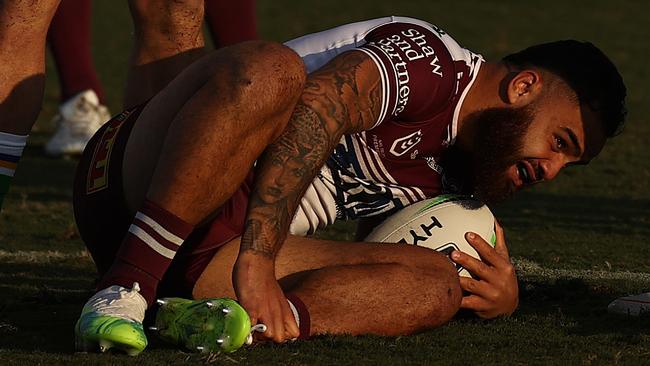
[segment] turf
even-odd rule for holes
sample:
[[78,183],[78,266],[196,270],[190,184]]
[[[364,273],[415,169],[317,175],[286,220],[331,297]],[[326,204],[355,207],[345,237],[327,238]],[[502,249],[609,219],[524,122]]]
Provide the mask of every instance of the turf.
[[[49,65],[45,104],[0,219],[0,364],[103,365],[134,363],[149,365],[192,363],[201,364],[270,364],[293,365],[318,364],[559,364],[647,364],[650,353],[650,317],[628,319],[607,314],[604,308],[614,297],[650,289],[650,250],[645,241],[650,233],[650,148],[650,125],[646,122],[650,101],[643,88],[650,83],[646,59],[650,52],[650,30],[645,26],[650,4],[642,0],[619,2],[605,0],[525,2],[505,1],[423,1],[391,2],[379,0],[308,2],[279,0],[258,2],[260,30],[264,38],[282,40],[351,21],[392,14],[412,16],[431,21],[451,33],[459,42],[491,59],[533,43],[568,38],[590,40],[606,51],[618,65],[628,85],[630,118],[625,133],[610,142],[603,153],[587,167],[570,169],[552,184],[538,186],[494,210],[504,226],[520,279],[521,306],[511,318],[485,322],[464,315],[442,328],[409,337],[321,337],[312,341],[283,345],[261,345],[232,354],[190,355],[155,344],[137,359],[119,355],[73,354],[71,329],[83,303],[90,295],[96,273],[74,228],[70,202],[75,160],[52,160],[43,156],[42,147],[53,127],[49,121],[57,108],[58,96],[55,71]],[[113,112],[119,110],[132,31],[126,2],[95,0],[93,54]],[[349,238],[350,225],[339,225],[321,235],[339,239]]]

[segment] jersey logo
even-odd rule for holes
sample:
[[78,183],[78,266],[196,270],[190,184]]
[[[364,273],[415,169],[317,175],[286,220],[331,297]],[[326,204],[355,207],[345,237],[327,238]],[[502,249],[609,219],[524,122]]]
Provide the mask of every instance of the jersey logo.
[[422,135],[421,130],[415,132],[394,141],[390,149],[390,153],[398,157],[403,155],[408,152],[408,151],[419,143],[422,139]]
[[86,194],[89,194],[100,191],[108,187],[108,173],[110,157],[119,131],[124,122],[131,113],[131,111],[126,111],[107,122],[106,128],[102,134],[100,141],[96,145],[90,165],[86,185]]
[[429,168],[433,170],[437,173],[441,175],[443,174],[443,169],[441,165],[436,161],[434,157],[428,156],[424,157],[424,158]]

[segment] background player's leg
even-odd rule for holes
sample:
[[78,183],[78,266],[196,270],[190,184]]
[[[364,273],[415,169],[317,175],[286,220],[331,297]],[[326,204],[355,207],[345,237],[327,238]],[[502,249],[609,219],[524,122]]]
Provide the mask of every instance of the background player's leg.
[[43,98],[45,61],[45,46],[47,31],[51,20],[57,8],[59,1],[54,0],[42,1],[8,0],[0,2],[0,132],[27,135],[30,131],[40,110]]
[[[285,290],[299,297],[305,304],[311,319],[311,334],[360,334],[369,333],[387,335],[406,334],[440,325],[448,321],[457,312],[461,299],[461,291],[456,270],[447,258],[429,249],[399,244],[342,243],[301,237],[289,236],[276,258],[276,275]],[[231,279],[231,272],[239,250],[239,239],[235,239],[220,249],[196,283],[193,294],[196,298],[215,297],[235,297]]]
[[45,152],[51,156],[58,156],[64,154],[78,155],[82,153],[85,146],[96,131],[110,118],[110,114],[105,105],[105,95],[94,66],[91,53],[91,0],[62,0],[50,26],[48,39],[59,77],[59,81],[61,92],[61,103],[58,114],[54,118],[57,123],[57,130],[45,146]]
[[55,0],[39,1],[15,0],[0,1],[0,208],[27,140],[27,136],[36,120],[42,104],[45,76],[45,44],[48,27],[60,1]]
[[204,9],[203,0],[178,0],[174,1],[160,0],[130,0],[129,3],[135,30],[135,41],[134,48],[131,58],[124,101],[125,109],[144,102],[161,90],[186,67],[199,58],[204,54],[204,41],[201,27],[203,19]]
[[50,47],[57,68],[61,90],[61,104],[82,91],[92,90],[98,98],[100,103],[105,104],[105,94],[95,69],[91,52],[91,24],[92,0],[62,0],[52,21],[49,31],[49,39]]
[[227,0],[205,0],[205,16],[214,44],[215,48],[218,48],[257,38],[257,32],[255,6],[255,0],[241,0],[237,1]]

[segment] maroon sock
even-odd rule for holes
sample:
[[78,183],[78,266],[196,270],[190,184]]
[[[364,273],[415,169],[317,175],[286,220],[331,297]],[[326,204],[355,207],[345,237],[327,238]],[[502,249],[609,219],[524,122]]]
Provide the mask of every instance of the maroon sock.
[[303,339],[305,340],[310,338],[311,325],[311,321],[309,312],[306,306],[299,297],[294,294],[285,294],[286,298],[294,305],[298,314],[300,322],[299,327],[300,334],[298,339]]
[[257,33],[255,9],[255,0],[249,0],[230,1],[224,0],[205,0],[205,15],[216,48],[222,47],[248,40],[257,39]]
[[155,301],[156,291],[158,284],[169,267],[176,252],[193,229],[191,225],[150,201],[146,200],[137,214],[118,252],[114,263],[98,284],[98,289],[103,289],[113,285],[120,285],[131,289],[134,282],[138,282],[141,288],[140,292],[150,305]]
[[51,23],[49,31],[49,45],[56,63],[61,87],[61,98],[62,102],[83,91],[90,89],[94,90],[102,104],[105,104],[105,95],[93,65],[91,53],[91,0],[62,0]]

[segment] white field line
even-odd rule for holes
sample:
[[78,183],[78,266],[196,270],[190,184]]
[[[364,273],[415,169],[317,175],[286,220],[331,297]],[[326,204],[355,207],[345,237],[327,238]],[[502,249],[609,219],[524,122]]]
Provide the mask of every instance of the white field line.
[[[39,292],[44,290],[44,287],[35,285],[0,285],[0,290],[7,290],[14,291],[18,290],[23,291]],[[89,293],[88,288],[79,289],[75,289],[55,287],[49,287],[49,286],[45,288],[48,292],[53,293],[76,294],[84,294]]]
[[[625,280],[650,284],[650,273],[622,271],[575,270],[569,269],[556,269],[546,268],[541,266],[535,262],[521,258],[513,258],[513,262],[517,270],[518,276],[525,279],[530,278],[557,279],[562,278],[592,280]],[[71,252],[51,251],[12,251],[0,250],[0,263],[47,263],[66,260],[91,260],[90,255],[84,250]]]
[[517,270],[518,276],[526,279],[537,278],[550,279],[552,280],[562,278],[590,280],[620,280],[633,281],[636,283],[650,283],[650,273],[623,271],[610,271],[588,270],[555,269],[547,268],[541,266],[535,262],[520,258],[513,258],[512,260]]
[[71,252],[51,251],[12,251],[0,250],[0,263],[48,263],[65,260],[86,259],[90,259],[90,255],[84,250]]

